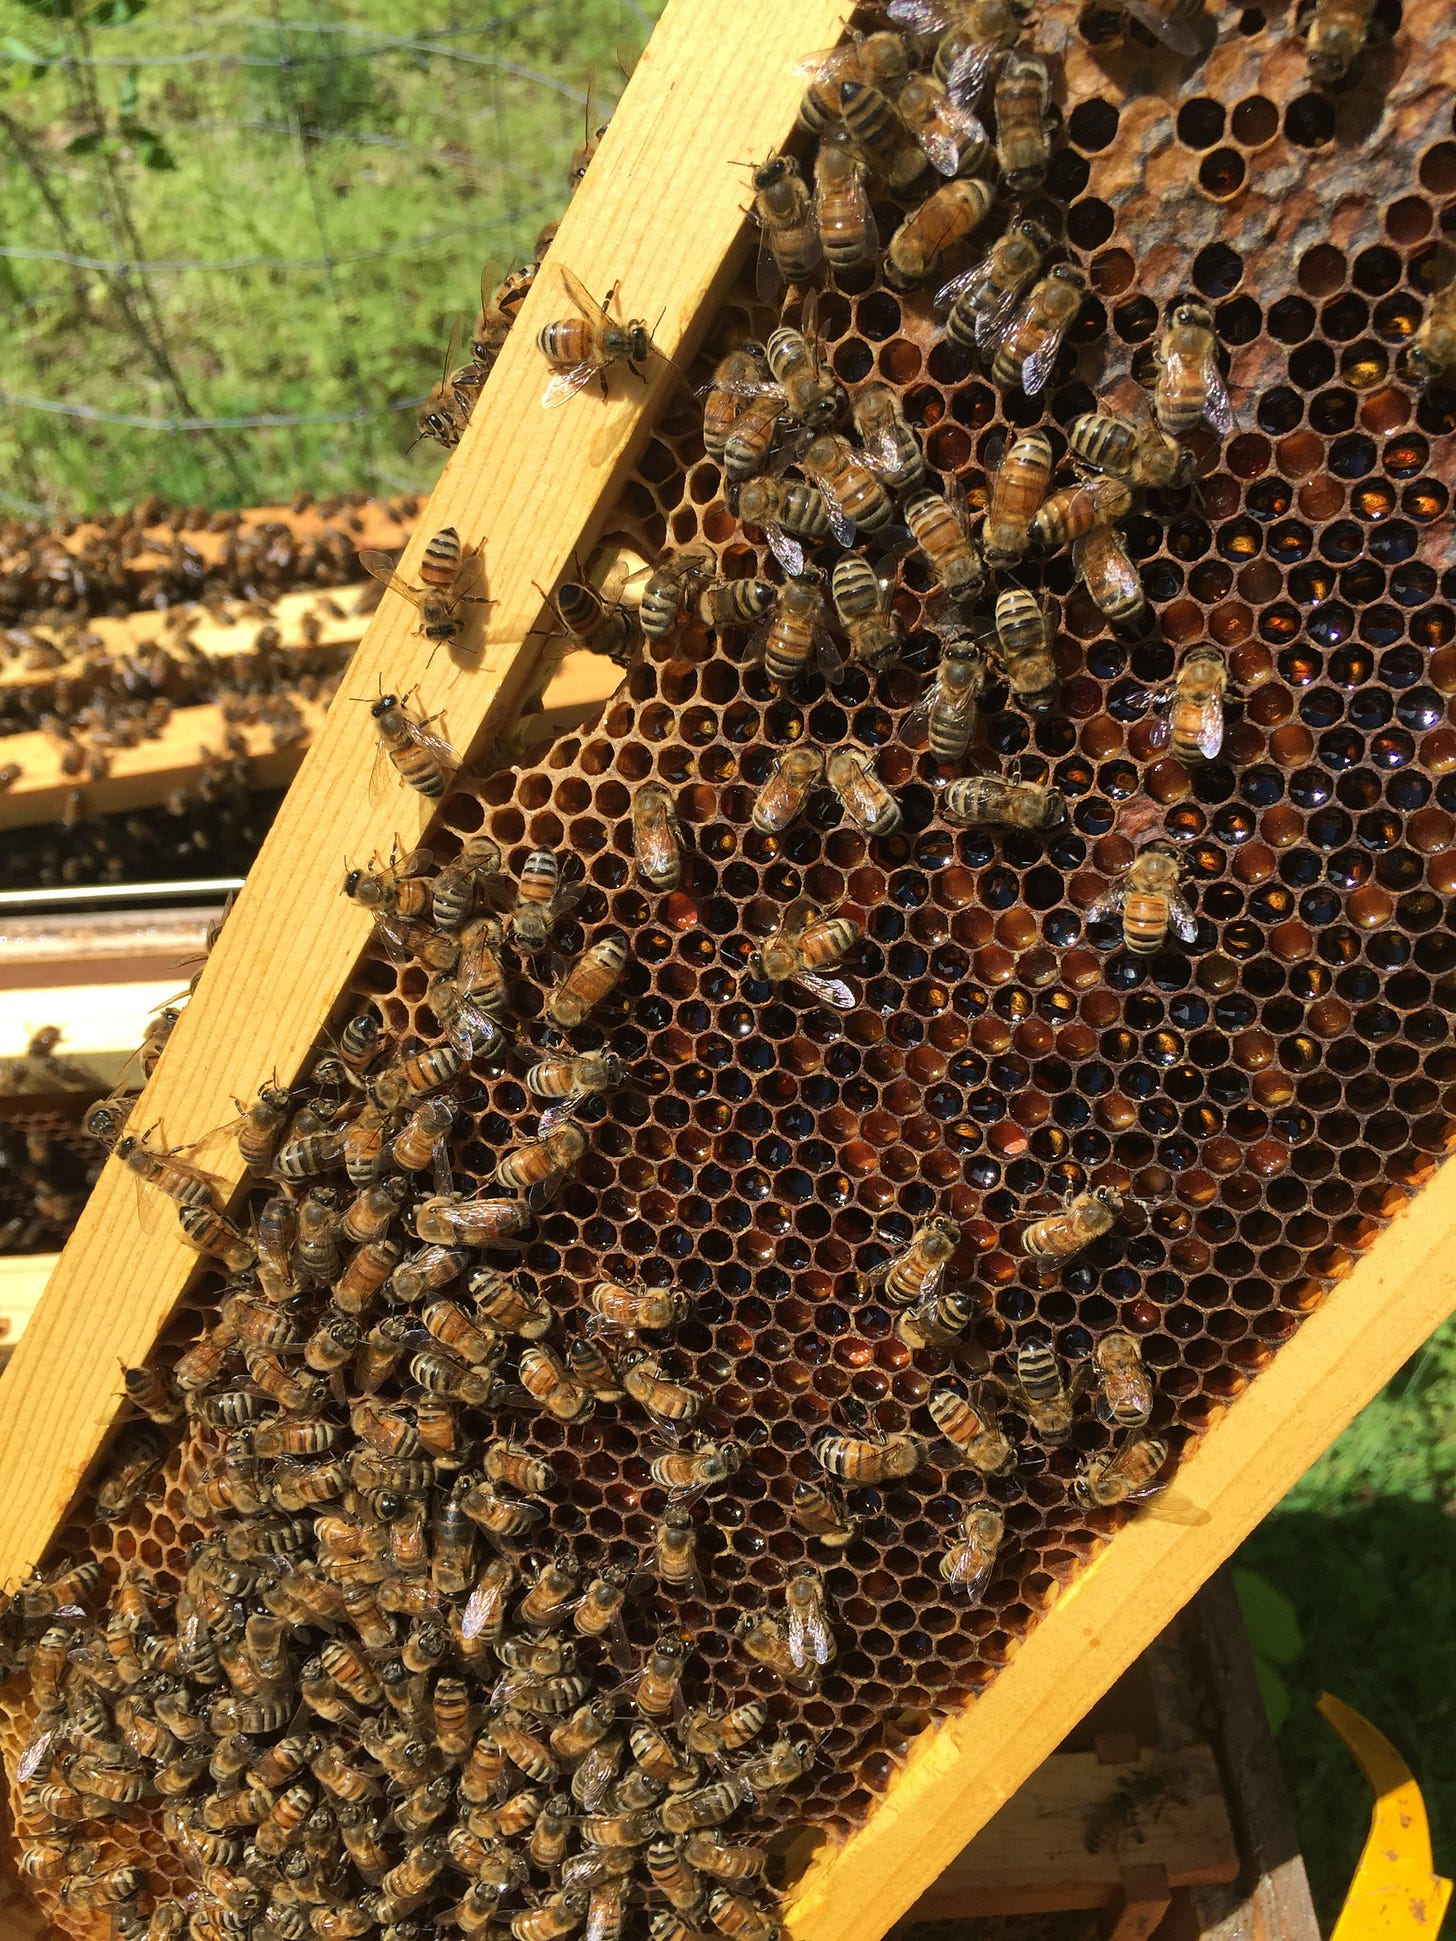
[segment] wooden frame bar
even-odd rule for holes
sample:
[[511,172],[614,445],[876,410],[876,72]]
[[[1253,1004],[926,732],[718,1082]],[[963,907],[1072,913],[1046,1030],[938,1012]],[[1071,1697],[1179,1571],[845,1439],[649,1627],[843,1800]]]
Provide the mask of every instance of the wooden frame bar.
[[[410,605],[391,594],[381,604],[154,1077],[140,1113],[174,1144],[199,1138],[236,1114],[230,1098],[299,1072],[371,933],[368,913],[337,893],[342,860],[417,841],[430,816],[425,798],[393,785],[377,807],[366,789],[377,743],[368,708],[353,699],[420,684],[425,711],[446,710],[446,730],[465,761],[519,714],[550,626],[534,583],[552,588],[575,555],[588,556],[657,413],[682,380],[673,362],[686,363],[735,272],[744,234],[742,157],[763,154],[787,140],[799,103],[794,58],[839,36],[841,0],[742,0],[717,23],[711,59],[704,59],[701,0],[670,0],[554,242],[551,255],[599,293],[619,282],[624,313],[661,321],[646,386],[614,375],[609,403],[587,394],[550,413],[539,406],[547,372],[533,341],[539,326],[567,310],[559,273],[540,276],[404,556],[407,578],[432,532],[449,523],[471,544],[483,539],[491,607],[483,647],[428,666]],[[44,1552],[118,1408],[117,1362],[144,1358],[197,1263],[173,1232],[142,1233],[124,1167],[106,1167],[6,1375],[0,1423],[0,1581],[13,1582]],[[224,1172],[237,1161],[221,1149],[213,1163]]]

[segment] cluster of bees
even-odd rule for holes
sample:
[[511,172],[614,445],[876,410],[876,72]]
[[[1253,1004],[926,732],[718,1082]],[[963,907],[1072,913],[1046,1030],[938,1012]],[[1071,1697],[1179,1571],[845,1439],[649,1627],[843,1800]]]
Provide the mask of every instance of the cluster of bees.
[[[1074,1514],[1136,1504],[1162,1491],[1171,1445],[1149,1429],[1160,1397],[1131,1328],[1104,1326],[1073,1366],[1034,1325],[992,1372],[969,1336],[986,1294],[952,1274],[962,1228],[938,1212],[851,1281],[928,1373],[922,1419],[891,1433],[850,1412],[809,1435],[790,1510],[801,1553],[738,1615],[734,1659],[696,1653],[689,1613],[712,1595],[704,1532],[745,1482],[753,1451],[716,1427],[712,1394],[679,1371],[692,1298],[670,1282],[597,1277],[570,1304],[521,1264],[535,1227],[590,1158],[602,1111],[646,1076],[612,1040],[633,945],[623,928],[599,928],[563,961],[548,953],[581,896],[576,860],[532,847],[515,868],[484,832],[347,870],[342,889],[374,915],[378,952],[417,981],[438,1033],[396,1041],[371,1008],[349,1016],[297,1086],[266,1085],[229,1130],[255,1185],[246,1215],[228,1216],[202,1166],[130,1126],[124,1098],[94,1108],[87,1125],[221,1278],[215,1320],[173,1364],[126,1371],[126,1395],[152,1425],[129,1432],[98,1496],[98,1514],[121,1524],[170,1475],[203,1535],[174,1579],[129,1559],[114,1584],[95,1563],[21,1587],[3,1623],[4,1646],[28,1670],[33,1712],[15,1770],[29,1873],[64,1910],[107,1913],[124,1939],[370,1935],[414,1941],[441,1926],[516,1941],[777,1937],[771,1857],[755,1825],[825,1757],[804,1719],[847,1646],[830,1582],[899,1486],[935,1471],[965,1481],[957,1526],[933,1565],[961,1614],[981,1601],[1017,1546],[1002,1504],[1026,1443],[1056,1450],[1093,1419],[1100,1439],[1069,1474]],[[722,578],[708,546],[683,546],[613,593],[570,579],[551,594],[562,632],[626,663],[685,629],[737,636],[780,697],[901,659],[912,591],[941,657],[919,711],[944,823],[1052,834],[1067,813],[1056,789],[1009,774],[961,774],[992,681],[1033,718],[1057,701],[1050,617],[1017,576],[1069,545],[1090,596],[1115,627],[1144,624],[1144,592],[1117,532],[1140,498],[1191,484],[1193,430],[1233,422],[1208,311],[1179,299],[1160,336],[1151,400],[1087,413],[1067,428],[1066,482],[1045,430],[1011,433],[976,523],[886,384],[840,385],[816,331],[815,282],[933,304],[945,335],[1007,395],[1044,395],[1085,290],[1032,203],[1051,160],[1050,78],[1007,0],[890,0],[886,26],[806,62],[809,166],[775,155],[753,170],[763,301],[791,288],[775,329],[727,345],[704,391],[703,439],[765,578]],[[566,1536],[573,1483],[530,1444],[534,1422],[552,1425],[573,1463],[611,1411],[641,1434],[652,1537],[634,1556]],[[800,739],[783,748],[751,808],[760,836],[782,839],[824,787],[866,839],[895,836],[905,817],[868,748]],[[850,1014],[856,918],[797,895],[740,968],[748,1005],[789,994]],[[656,355],[646,328],[561,270],[575,312],[538,331],[552,409]],[[448,528],[432,536],[413,584],[382,554],[364,565],[414,605],[431,649],[478,624],[482,550]],[[1134,957],[1198,935],[1172,844],[1152,839],[1090,917],[1114,920]],[[1145,704],[1163,715],[1162,744],[1191,766],[1220,755],[1228,672],[1221,653],[1200,644]],[[432,718],[392,693],[371,703],[380,744],[371,790],[398,780],[441,801],[459,762]],[[1020,1250],[1049,1281],[1137,1211],[1132,1192],[1096,1184],[1021,1229]],[[540,1117],[475,1191],[458,1189],[459,1145],[514,1061]],[[453,445],[519,304],[508,284],[485,291],[471,364],[447,371],[422,428]],[[684,879],[674,790],[656,778],[632,787],[629,829],[639,887],[668,897]],[[94,1833],[129,1817],[158,1826],[187,1883],[164,1893],[140,1866],[107,1864]],[[1307,29],[1315,78],[1335,83],[1363,44],[1367,9],[1323,1]],[[1127,0],[1126,15],[1179,52],[1202,46],[1196,7]],[[1440,300],[1410,353],[1415,376],[1451,367]]]

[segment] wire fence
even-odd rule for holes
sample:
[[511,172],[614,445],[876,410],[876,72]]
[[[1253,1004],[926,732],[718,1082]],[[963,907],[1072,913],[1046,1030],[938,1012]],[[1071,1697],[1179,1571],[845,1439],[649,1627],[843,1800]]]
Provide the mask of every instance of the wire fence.
[[534,0],[472,7],[469,21],[442,15],[425,0],[316,0],[307,19],[282,8],[250,15],[167,0],[0,0],[0,315],[0,514],[116,510],[149,494],[215,508],[351,490],[406,492],[428,486],[440,466],[437,447],[412,445],[416,410],[437,377],[452,323],[474,316],[482,266],[526,259],[541,225],[561,212],[571,151],[609,112],[663,0]]

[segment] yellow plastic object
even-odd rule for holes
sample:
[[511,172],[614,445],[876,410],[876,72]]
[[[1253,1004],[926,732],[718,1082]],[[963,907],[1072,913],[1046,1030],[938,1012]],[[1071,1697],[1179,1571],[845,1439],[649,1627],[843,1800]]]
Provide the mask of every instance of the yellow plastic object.
[[1418,1786],[1399,1752],[1374,1725],[1338,1698],[1325,1693],[1317,1707],[1354,1755],[1375,1792],[1370,1832],[1330,1941],[1386,1941],[1387,1937],[1423,1937],[1435,1941],[1452,1891],[1452,1882],[1434,1873],[1427,1815]]

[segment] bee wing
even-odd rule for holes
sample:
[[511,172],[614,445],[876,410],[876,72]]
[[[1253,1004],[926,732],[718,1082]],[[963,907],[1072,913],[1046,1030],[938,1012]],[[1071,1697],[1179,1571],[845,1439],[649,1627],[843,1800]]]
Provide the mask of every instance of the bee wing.
[[823,79],[832,79],[837,71],[845,65],[846,57],[852,53],[852,47],[838,44],[807,55],[794,62],[794,73],[810,83]]
[[828,977],[809,971],[800,971],[795,974],[795,981],[808,992],[834,1008],[847,1011],[856,1008],[857,1000],[851,988],[838,978]]
[[972,44],[958,56],[945,76],[945,87],[952,101],[957,107],[967,111],[974,109],[1004,57],[1005,50],[992,42]]
[[931,126],[915,133],[915,140],[937,171],[948,178],[956,175],[960,166],[962,152],[986,143],[988,139],[986,131],[978,116],[966,105],[952,101],[946,116],[950,123],[950,130]]
[[443,766],[452,769],[458,767],[459,758],[456,752],[446,739],[432,728],[429,721],[407,719],[410,736],[415,743],[428,749]]
[[1175,894],[1169,898],[1170,928],[1181,941],[1192,943],[1197,938],[1197,919],[1192,909],[1181,895]]
[[550,1132],[554,1127],[575,1116],[588,1095],[582,1093],[575,1093],[543,1110],[540,1119],[540,1128],[543,1135]]
[[988,1557],[968,1543],[958,1543],[948,1554],[946,1570],[942,1573],[951,1585],[963,1592],[968,1602],[975,1602],[979,1600],[991,1578],[995,1562],[994,1556]]
[[1103,896],[1097,899],[1087,912],[1087,921],[1092,922],[1104,921],[1119,916],[1126,899],[1126,888],[1121,884],[1115,884]]
[[811,1652],[814,1660],[820,1666],[828,1665],[834,1654],[833,1643],[822,1606],[816,1600],[807,1617],[805,1627]]
[[1015,286],[999,291],[978,313],[975,325],[975,338],[978,352],[984,357],[1005,331],[1014,313],[1019,293]]
[[1221,750],[1224,732],[1224,721],[1221,703],[1216,696],[1207,701],[1201,711],[1198,738],[1198,747],[1207,760],[1214,760]]
[[815,627],[812,637],[812,651],[818,668],[831,683],[837,684],[843,677],[844,657],[836,641],[824,628]]
[[[1135,566],[1119,544],[1107,547],[1103,557],[1100,581],[1106,593],[1133,599],[1140,604],[1146,604],[1141,581]],[[1074,542],[1073,552],[1078,571],[1086,578],[1082,562],[1082,555],[1093,535],[1089,534]]]
[[415,587],[399,576],[395,569],[397,563],[391,555],[380,551],[366,550],[358,554],[359,562],[370,575],[418,607],[425,596],[423,590]]
[[1192,22],[1178,18],[1151,0],[1121,0],[1124,10],[1171,50],[1186,56],[1198,56],[1203,50],[1202,38]]
[[989,255],[951,278],[937,290],[934,300],[937,309],[949,309],[958,297],[967,294],[978,295],[989,281],[992,273],[992,265]]
[[1022,388],[1028,397],[1034,396],[1044,388],[1049,379],[1066,331],[1066,324],[1051,330],[1040,344],[1022,361]]
[[588,319],[594,321],[599,316],[608,316],[607,307],[594,298],[577,276],[563,263],[560,267],[563,284],[574,305]]
[[770,547],[786,574],[792,578],[797,578],[804,573],[805,559],[803,549],[799,542],[782,527],[770,521],[765,529]]
[[783,912],[777,934],[785,940],[801,935],[818,914],[818,905],[808,897],[801,896],[792,900]]
[[828,482],[822,476],[814,480],[824,498],[828,514],[828,522],[832,533],[842,546],[847,548],[853,546],[856,535],[856,525],[847,515]]
[[811,1610],[802,1603],[790,1602],[787,1612],[787,1644],[790,1658],[797,1669],[803,1670],[808,1663],[811,1647],[809,1618]]
[[49,1764],[65,1714],[57,1710],[39,1714],[36,1718],[15,1770],[16,1782],[23,1783]]
[[1214,356],[1210,353],[1203,372],[1206,389],[1204,416],[1211,426],[1226,437],[1234,428],[1235,420],[1231,402],[1225,381],[1217,366]]
[[951,15],[933,0],[891,0],[886,10],[887,17],[897,25],[911,28],[918,32],[942,31],[951,24]]
[[588,386],[597,374],[596,367],[590,364],[580,364],[566,370],[555,373],[548,383],[541,400],[543,408],[553,408],[563,405],[574,395]]

